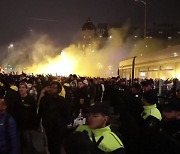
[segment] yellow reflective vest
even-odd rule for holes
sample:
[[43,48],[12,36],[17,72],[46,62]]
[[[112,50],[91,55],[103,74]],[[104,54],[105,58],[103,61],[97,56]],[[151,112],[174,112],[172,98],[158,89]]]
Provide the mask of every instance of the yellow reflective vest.
[[160,112],[157,108],[155,103],[154,105],[144,106],[143,105],[144,110],[142,114],[143,119],[146,120],[148,116],[153,116],[161,121],[162,119],[162,117]]
[[62,89],[60,93],[59,92],[59,96],[61,96],[65,98],[66,92],[63,86],[62,85]]
[[88,125],[79,125],[76,130],[77,131],[81,132],[86,131],[88,132],[88,135],[91,141],[93,141],[92,137],[92,133],[94,134],[96,142],[101,138],[101,136],[105,137],[103,139],[98,146],[99,149],[105,152],[111,152],[115,150],[120,148],[124,148],[124,146],[120,139],[112,132],[109,126],[103,127],[105,128],[93,129],[89,128]]
[[17,92],[18,91],[18,87],[14,85],[10,87],[12,89]]

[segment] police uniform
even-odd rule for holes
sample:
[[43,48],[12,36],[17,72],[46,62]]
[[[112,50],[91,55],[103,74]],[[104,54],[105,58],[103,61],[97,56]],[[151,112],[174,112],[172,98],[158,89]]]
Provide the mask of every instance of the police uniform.
[[[102,154],[106,153],[117,154],[123,154],[125,153],[124,146],[120,139],[111,131],[110,127],[107,122],[105,127],[93,129],[91,128],[87,125],[79,125],[76,129],[74,133],[66,140],[64,146],[67,154],[73,154],[81,152],[81,153],[86,154],[84,153],[95,154]],[[109,116],[109,107],[102,103],[97,103],[96,105],[92,106],[91,105],[90,112],[91,114],[95,114],[98,113],[104,115]]]
[[156,118],[160,121],[162,120],[162,117],[160,112],[157,108],[156,104],[152,105],[146,106],[143,106],[144,110],[142,114],[142,118],[145,120],[150,116],[152,116]]
[[155,102],[157,97],[156,93],[153,91],[148,91],[143,94],[143,99],[146,103],[147,104],[143,106],[144,110],[141,115],[142,117],[142,123],[140,133],[140,137],[141,153],[151,154],[154,153],[155,153],[160,150],[158,149],[160,148],[159,143],[161,142],[160,129],[161,122],[162,118],[161,114],[157,107]]
[[[89,128],[89,126],[87,125],[79,125],[76,130],[76,131],[80,132],[87,131],[88,133],[88,135],[91,141],[94,142],[93,135],[94,137],[96,142],[99,142],[97,141],[101,140],[98,146],[98,148],[102,151],[107,153],[112,152],[116,150],[121,149],[121,148],[124,149],[123,143],[121,141],[111,130],[109,126],[103,127],[105,128],[93,129]],[[101,138],[103,139],[100,139]]]

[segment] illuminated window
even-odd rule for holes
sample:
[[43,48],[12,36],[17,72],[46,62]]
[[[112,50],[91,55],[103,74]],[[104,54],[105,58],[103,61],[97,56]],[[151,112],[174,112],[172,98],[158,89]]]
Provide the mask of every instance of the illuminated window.
[[174,58],[175,57],[179,55],[177,53],[173,53]]
[[146,72],[140,72],[140,76],[142,77],[146,77]]
[[171,40],[173,38],[169,36],[168,39],[169,40]]

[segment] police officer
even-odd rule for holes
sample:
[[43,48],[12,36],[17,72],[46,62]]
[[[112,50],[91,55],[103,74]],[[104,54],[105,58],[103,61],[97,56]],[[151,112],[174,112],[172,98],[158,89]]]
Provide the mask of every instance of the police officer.
[[[141,115],[142,115],[142,117],[147,124],[149,124],[151,124],[147,122],[151,122],[153,121],[156,122],[153,124],[155,124],[159,123],[162,119],[161,113],[160,112],[157,108],[156,104],[157,96],[155,91],[151,90],[150,91],[144,92],[143,95],[143,106],[144,110]],[[148,125],[150,126],[152,125]]]
[[[68,154],[75,153],[76,153],[77,149],[81,151],[84,150],[83,147],[87,147],[86,152],[82,152],[87,154],[87,150],[89,147],[89,153],[94,154],[106,153],[119,154],[124,154],[125,150],[123,144],[119,138],[111,131],[109,123],[109,111],[108,107],[101,103],[102,104],[97,103],[97,104],[93,106],[90,108],[90,112],[88,118],[88,125],[79,125],[76,130],[77,131],[73,134],[76,136],[82,136],[76,140],[74,140],[73,146],[69,144],[65,146]],[[71,151],[68,152],[68,148],[69,150],[71,147]],[[72,137],[68,139],[70,140],[69,141],[73,138]],[[85,143],[89,144],[90,145],[85,145]],[[90,142],[86,141],[89,139]],[[65,143],[71,143],[69,142],[65,141],[67,142]],[[81,146],[78,145],[80,144]]]
[[151,90],[143,93],[143,98],[142,103],[143,101],[143,106],[144,110],[141,115],[142,117],[142,122],[140,126],[141,132],[140,130],[141,135],[140,140],[141,149],[141,153],[144,153],[149,154],[157,152],[159,148],[157,148],[161,140],[160,135],[160,123],[162,119],[161,113],[160,112],[156,106],[156,100],[157,96],[155,92],[156,91]]

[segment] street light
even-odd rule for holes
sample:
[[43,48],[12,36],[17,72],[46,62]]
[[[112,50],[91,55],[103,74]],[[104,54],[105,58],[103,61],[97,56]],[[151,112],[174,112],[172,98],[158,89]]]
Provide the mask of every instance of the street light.
[[147,24],[147,0],[135,0],[135,2],[140,2],[144,4],[145,8],[145,11],[144,14],[145,12],[144,17],[144,41],[146,38]]
[[12,45],[11,43],[8,47],[9,49],[14,47],[13,43]]
[[14,45],[15,44],[10,44],[8,47],[8,51],[9,53],[12,49],[13,51]]

